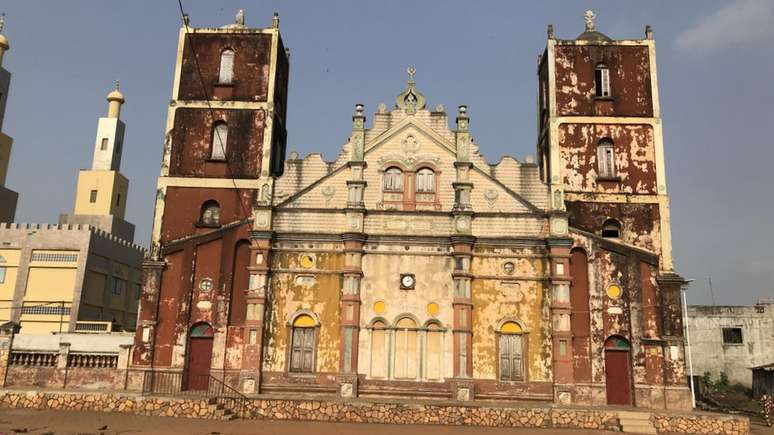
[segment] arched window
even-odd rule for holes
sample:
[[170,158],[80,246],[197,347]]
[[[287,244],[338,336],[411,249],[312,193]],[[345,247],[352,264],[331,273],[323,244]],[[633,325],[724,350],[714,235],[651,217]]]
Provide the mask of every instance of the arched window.
[[622,228],[621,224],[618,220],[614,219],[608,219],[603,223],[602,230],[602,237],[611,238],[620,238],[621,228]]
[[426,342],[425,369],[425,377],[429,380],[438,380],[442,379],[442,339],[443,331],[441,327],[438,323],[433,322],[427,325]]
[[606,138],[599,141],[597,150],[598,168],[598,175],[604,177],[612,177],[616,176],[614,146],[612,140]]
[[423,193],[431,193],[435,191],[435,181],[434,172],[428,168],[424,168],[419,170],[416,174],[416,191]]
[[609,69],[606,64],[602,63],[598,63],[595,69],[595,88],[597,97],[607,97],[611,96],[610,83],[609,73]]
[[392,167],[387,169],[384,173],[383,188],[388,191],[402,191],[403,187],[403,172],[398,167]]
[[215,226],[220,225],[220,208],[218,202],[211,200],[207,201],[202,205],[200,219],[200,223],[204,225]]
[[311,316],[305,314],[301,314],[294,319],[291,330],[291,340],[290,371],[295,372],[314,372],[314,367],[315,332],[316,322]]
[[228,49],[222,52],[220,61],[220,65],[218,83],[223,84],[231,84],[233,80],[234,54],[234,50]]
[[395,341],[394,378],[413,379],[417,378],[418,360],[417,337],[416,322],[410,318],[404,317],[398,321],[395,327]]
[[212,142],[211,159],[220,160],[225,160],[227,146],[228,130],[228,125],[224,122],[221,121],[216,123],[213,128]]
[[524,379],[523,374],[523,329],[516,321],[507,321],[500,326],[498,337],[499,371],[499,379],[502,381],[519,381]]
[[387,346],[388,342],[387,337],[386,324],[380,320],[372,322],[371,341],[371,357],[370,376],[374,378],[387,378],[387,357],[388,353]]

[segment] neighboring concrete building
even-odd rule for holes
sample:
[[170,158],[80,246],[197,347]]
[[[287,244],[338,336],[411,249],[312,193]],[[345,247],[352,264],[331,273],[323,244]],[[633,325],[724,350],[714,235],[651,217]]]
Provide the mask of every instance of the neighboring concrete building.
[[11,48],[8,40],[2,33],[4,25],[4,15],[0,15],[0,20],[0,223],[5,222],[13,222],[14,220],[18,197],[18,193],[4,186],[5,184],[9,167],[12,143],[13,141],[11,137],[3,133],[3,123],[8,97],[11,76],[10,72],[3,67],[3,59],[5,52]]
[[753,306],[688,306],[688,326],[694,375],[701,376],[708,371],[714,380],[718,380],[721,373],[725,373],[731,383],[738,383],[750,388],[753,380],[752,368],[774,364],[774,301],[762,301]]
[[617,404],[682,410],[692,406],[686,380],[680,294],[684,281],[673,269],[654,42],[649,27],[643,40],[613,40],[597,31],[589,11],[585,31],[576,39],[558,40],[549,27],[547,46],[538,64],[538,163],[505,157],[495,164],[486,163],[472,137],[467,106],[459,105],[453,127],[443,105],[430,107],[414,81],[416,71],[410,67],[408,85],[397,97],[393,108],[380,104],[369,127],[363,105],[355,105],[351,132],[335,161],[325,162],[319,154],[285,160],[289,58],[280,36],[278,17],[268,29],[246,28],[241,16],[229,27],[180,30],[172,100],[170,104],[149,259],[144,264],[144,283],[132,366],[179,378],[184,388],[201,389],[207,375],[217,376],[247,394],[270,392],[417,397],[462,400],[522,400],[591,405]]
[[141,279],[140,267],[145,249],[133,244],[134,226],[123,220],[129,181],[119,172],[124,125],[119,119],[120,107],[124,100],[117,88],[108,95],[109,107],[108,116],[99,120],[92,169],[79,172],[74,213],[61,215],[58,224],[0,224],[0,322],[11,321],[21,325],[21,334],[78,331],[100,329],[109,331],[111,326],[131,330],[135,328]]

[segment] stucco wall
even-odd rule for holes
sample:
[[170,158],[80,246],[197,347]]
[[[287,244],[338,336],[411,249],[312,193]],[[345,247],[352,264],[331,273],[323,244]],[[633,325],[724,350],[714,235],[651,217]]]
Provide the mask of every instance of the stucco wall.
[[[751,367],[767,364],[774,362],[774,304],[769,303],[753,306],[688,306],[688,326],[691,342],[691,350],[694,374],[699,375],[709,372],[714,380],[718,380],[721,372],[725,372],[731,383],[739,383],[748,387],[752,387],[752,374]],[[743,344],[724,344],[722,330],[727,327],[738,327],[742,329]]]

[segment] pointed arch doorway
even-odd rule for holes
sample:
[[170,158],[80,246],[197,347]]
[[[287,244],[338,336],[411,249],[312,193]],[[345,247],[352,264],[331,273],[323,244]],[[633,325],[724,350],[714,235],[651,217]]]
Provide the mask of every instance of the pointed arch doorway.
[[191,329],[190,334],[190,342],[188,354],[188,365],[186,381],[186,390],[207,390],[209,385],[209,375],[211,366],[214,331],[210,325],[204,322],[195,324]]
[[611,336],[605,342],[605,369],[607,401],[608,405],[619,405],[632,406],[632,389],[630,357],[630,344],[625,338],[618,336]]

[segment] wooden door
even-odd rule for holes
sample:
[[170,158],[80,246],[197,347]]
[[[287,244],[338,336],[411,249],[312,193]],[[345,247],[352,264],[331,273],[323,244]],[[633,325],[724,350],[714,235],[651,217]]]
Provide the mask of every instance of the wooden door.
[[313,372],[314,353],[314,328],[310,328],[306,327],[302,328],[293,328],[291,363],[291,371],[296,372]]
[[631,390],[630,365],[630,354],[628,350],[613,350],[605,349],[605,366],[606,380],[607,402],[610,405],[631,405]]
[[187,383],[187,389],[192,390],[207,390],[209,382],[209,375],[211,366],[213,342],[213,337],[192,337],[190,342]]
[[501,334],[499,343],[500,371],[500,380],[505,381],[516,381],[523,380],[521,355],[522,353],[522,339],[521,335],[509,334]]

